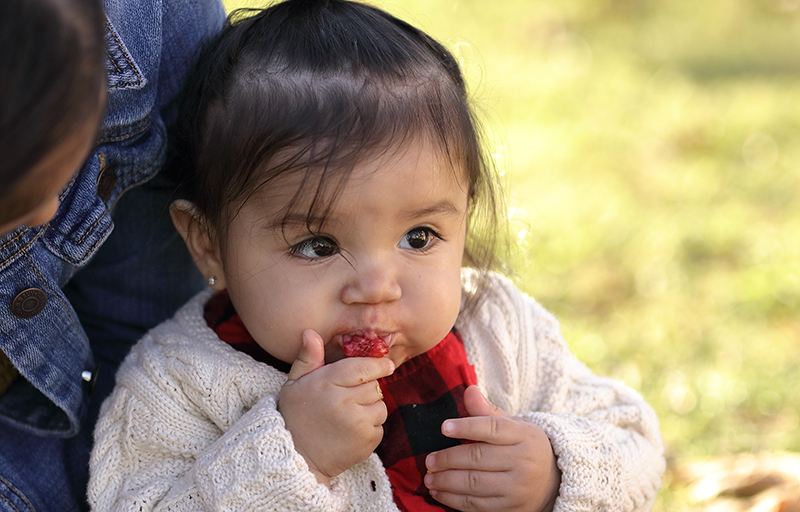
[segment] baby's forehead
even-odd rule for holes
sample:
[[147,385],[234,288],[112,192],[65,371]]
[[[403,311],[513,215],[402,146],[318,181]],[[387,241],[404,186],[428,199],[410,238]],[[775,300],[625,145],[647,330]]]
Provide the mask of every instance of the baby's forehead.
[[[468,189],[468,173],[464,165],[450,158],[426,139],[409,141],[390,147],[350,154],[337,158],[335,154],[327,158],[317,159],[284,153],[272,169],[265,170],[264,177],[245,201],[258,207],[264,216],[273,218],[275,223],[283,224],[287,221],[313,224],[313,219],[323,219],[341,206],[340,195],[345,191],[356,189],[385,173],[396,172],[398,161],[413,171],[416,177],[429,179],[433,187]],[[388,199],[396,190],[385,190]]]

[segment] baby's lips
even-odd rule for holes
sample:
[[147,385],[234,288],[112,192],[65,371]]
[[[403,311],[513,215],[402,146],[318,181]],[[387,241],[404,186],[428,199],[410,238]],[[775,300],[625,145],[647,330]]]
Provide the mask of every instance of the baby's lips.
[[354,335],[342,344],[342,349],[346,357],[367,357],[380,358],[388,354],[389,350],[388,343],[382,338],[377,336],[368,338],[361,335]]

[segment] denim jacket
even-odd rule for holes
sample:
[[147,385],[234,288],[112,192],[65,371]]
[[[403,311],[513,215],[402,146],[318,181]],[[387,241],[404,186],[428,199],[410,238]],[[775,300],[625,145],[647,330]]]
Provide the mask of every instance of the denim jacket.
[[108,99],[106,115],[96,145],[82,169],[61,193],[59,210],[49,224],[33,228],[21,227],[0,239],[0,349],[20,374],[0,397],[0,510],[79,510],[85,494],[86,459],[93,423],[84,421],[90,408],[96,409],[113,383],[113,363],[105,378],[105,390],[91,394],[98,372],[98,356],[119,363],[132,343],[148,328],[166,318],[197,290],[197,279],[191,285],[180,282],[196,271],[175,236],[166,210],[170,197],[154,178],[164,162],[167,148],[166,127],[174,115],[174,100],[201,40],[219,29],[225,16],[220,0],[106,0],[106,40],[108,48]]

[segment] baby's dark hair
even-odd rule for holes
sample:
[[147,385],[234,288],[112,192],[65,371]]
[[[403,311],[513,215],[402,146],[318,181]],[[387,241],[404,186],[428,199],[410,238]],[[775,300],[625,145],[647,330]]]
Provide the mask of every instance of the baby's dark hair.
[[171,168],[182,187],[180,194],[195,204],[212,236],[223,234],[226,223],[253,191],[287,172],[301,172],[305,178],[288,210],[302,197],[314,197],[307,219],[322,219],[359,159],[377,156],[424,137],[451,162],[454,172],[466,172],[470,188],[470,220],[464,264],[485,270],[496,267],[495,239],[500,199],[493,169],[482,152],[477,120],[468,103],[466,86],[455,57],[427,34],[375,7],[344,0],[288,0],[252,15],[234,11],[222,33],[203,49],[184,93],[176,131],[176,160]]
[[103,90],[106,86],[106,53],[103,6],[100,0],[1,0],[0,5],[0,154],[0,181],[3,185],[0,199],[4,199],[16,182],[37,164],[43,156],[73,133],[75,126],[94,117],[99,125],[103,105]]

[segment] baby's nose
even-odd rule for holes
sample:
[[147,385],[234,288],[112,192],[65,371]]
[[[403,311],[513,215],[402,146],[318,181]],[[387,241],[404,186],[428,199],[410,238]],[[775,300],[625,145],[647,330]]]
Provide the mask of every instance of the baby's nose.
[[376,304],[395,301],[401,297],[402,291],[395,271],[388,265],[373,261],[354,266],[353,274],[346,282],[342,289],[341,296],[342,301],[347,304]]

